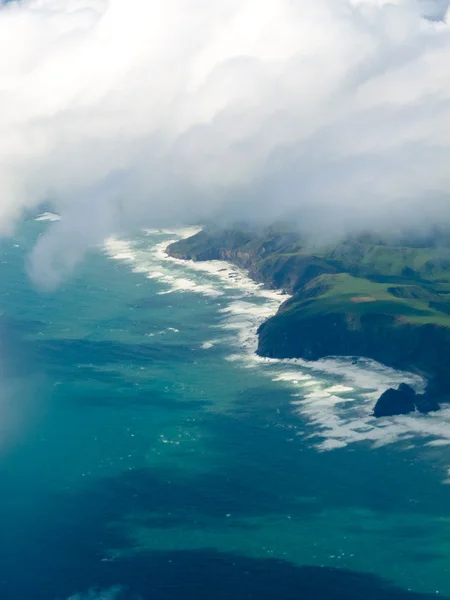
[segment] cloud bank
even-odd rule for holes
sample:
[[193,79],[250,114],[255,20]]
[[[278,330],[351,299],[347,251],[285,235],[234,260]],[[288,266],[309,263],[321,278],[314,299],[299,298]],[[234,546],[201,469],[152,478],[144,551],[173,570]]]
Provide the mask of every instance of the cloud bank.
[[370,226],[393,228],[450,222],[450,27],[446,0],[167,0],[23,0],[0,5],[0,232],[9,234],[25,209],[50,200],[65,219],[52,225],[33,252],[30,270],[35,278],[55,283],[60,273],[70,270],[85,249],[115,229],[140,225],[159,226],[199,220],[299,218],[308,229],[341,231]]

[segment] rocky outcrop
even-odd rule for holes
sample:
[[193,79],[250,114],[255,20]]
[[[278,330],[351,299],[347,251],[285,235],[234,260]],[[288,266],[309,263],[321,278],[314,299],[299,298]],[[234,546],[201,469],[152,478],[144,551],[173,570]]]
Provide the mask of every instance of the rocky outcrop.
[[422,413],[427,413],[433,411],[439,410],[439,405],[436,399],[429,394],[417,394],[412,387],[403,383],[396,389],[390,388],[383,393],[378,400],[374,408],[374,416],[378,418],[386,416],[391,416],[411,413],[417,410]]
[[427,390],[427,392],[423,394],[416,394],[415,401],[416,409],[423,414],[440,410],[440,405],[438,399],[442,402],[443,401],[448,401],[446,397],[442,394],[437,397],[433,396],[433,392],[431,390]]
[[378,400],[374,408],[374,416],[378,418],[386,416],[390,416],[410,413],[416,411],[415,400],[414,402],[416,394],[413,388],[403,382],[398,389],[390,388],[383,393]]

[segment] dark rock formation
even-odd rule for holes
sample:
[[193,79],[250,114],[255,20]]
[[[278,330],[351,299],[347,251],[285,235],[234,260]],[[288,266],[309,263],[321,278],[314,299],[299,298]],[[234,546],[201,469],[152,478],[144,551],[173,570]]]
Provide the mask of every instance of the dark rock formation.
[[387,390],[381,395],[376,404],[374,410],[374,416],[378,418],[385,416],[389,416],[412,413],[416,410],[424,414],[429,412],[439,410],[439,405],[436,399],[428,393],[422,394],[417,394],[412,387],[402,382],[397,390],[391,388]]
[[383,393],[378,400],[374,408],[374,416],[378,418],[385,416],[390,416],[410,413],[416,411],[415,400],[416,393],[409,385],[402,383],[397,390],[390,388]]
[[[418,411],[424,414],[431,412],[440,410],[440,406],[437,399],[433,395],[429,393],[423,394],[416,394],[415,400],[415,404]],[[441,401],[445,399],[442,396]]]

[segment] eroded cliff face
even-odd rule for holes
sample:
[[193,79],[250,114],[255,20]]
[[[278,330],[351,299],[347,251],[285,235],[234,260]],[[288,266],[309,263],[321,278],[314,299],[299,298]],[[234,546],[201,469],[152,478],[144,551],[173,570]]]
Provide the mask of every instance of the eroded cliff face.
[[329,356],[359,356],[373,359],[388,366],[421,374],[431,381],[431,388],[444,399],[450,389],[450,329],[439,325],[406,323],[391,315],[375,314],[358,315],[342,313],[321,314],[300,318],[288,314],[284,315],[282,307],[279,313],[262,324],[258,332],[259,341],[257,353],[263,356],[278,358],[302,358],[308,360],[316,360]]
[[[197,252],[188,251],[184,253],[175,243],[166,250],[171,257],[187,260],[201,261],[212,260],[221,260],[229,262],[248,271],[249,276],[254,280],[258,282],[263,283],[268,287],[272,289],[279,287],[273,282],[271,277],[267,275],[261,270],[255,255],[250,253],[237,250],[222,248],[210,248]],[[280,286],[288,292],[290,287]]]
[[227,261],[247,270],[250,277],[272,289],[281,289],[290,294],[295,294],[304,284],[321,274],[338,272],[337,268],[311,253],[296,253],[291,251],[297,248],[298,235],[290,233],[274,233],[262,237],[252,232],[242,232],[233,230],[224,232],[210,232],[202,231],[193,236],[170,245],[167,249],[169,255],[176,258],[198,261],[215,260],[222,260]]

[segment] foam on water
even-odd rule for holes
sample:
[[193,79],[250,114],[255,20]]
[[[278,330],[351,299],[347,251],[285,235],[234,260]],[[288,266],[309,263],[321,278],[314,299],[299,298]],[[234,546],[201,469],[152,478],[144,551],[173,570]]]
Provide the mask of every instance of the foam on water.
[[208,342],[204,342],[201,346],[202,349],[209,349],[213,347],[214,345],[214,343],[210,341],[206,341]]
[[[150,279],[156,279],[168,285],[166,289],[159,294],[169,294],[175,292],[193,292],[215,297],[223,294],[218,288],[203,282],[198,281],[186,276],[185,270],[170,268],[169,264],[163,265],[169,261],[164,259],[164,250],[171,242],[192,235],[193,229],[178,231],[178,238],[171,240],[166,240],[144,249],[138,247],[130,241],[119,239],[115,237],[108,238],[105,243],[105,251],[111,258],[127,262],[131,267],[133,272],[145,274]],[[161,231],[160,234],[167,235],[168,231]],[[177,232],[170,232],[172,235]]]
[[61,219],[60,215],[53,213],[49,212],[45,212],[40,214],[35,218],[35,221],[52,221],[50,222],[62,220]]
[[[257,341],[257,330],[260,324],[275,313],[288,296],[282,292],[268,290],[248,277],[245,271],[224,261],[197,262],[169,257],[164,250],[174,241],[193,235],[200,228],[190,228],[181,230],[147,230],[148,246],[114,238],[107,240],[105,250],[111,258],[127,262],[134,271],[161,282],[166,288],[161,294],[192,292],[218,298],[225,306],[219,310],[223,316],[222,330],[231,332],[224,341],[235,350],[227,358],[245,368],[256,368],[284,387],[291,393],[293,410],[310,426],[298,434],[306,437],[319,451],[332,450],[358,442],[369,442],[376,446],[425,437],[427,446],[439,447],[450,444],[450,408],[444,407],[439,413],[426,415],[417,414],[378,419],[372,416],[374,403],[381,393],[389,387],[396,387],[402,382],[410,383],[418,392],[423,390],[424,382],[420,377],[391,369],[369,359],[331,358],[310,362],[299,359],[270,359],[256,355]],[[207,350],[222,340],[207,340],[201,346]]]

